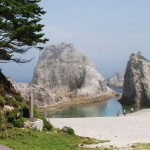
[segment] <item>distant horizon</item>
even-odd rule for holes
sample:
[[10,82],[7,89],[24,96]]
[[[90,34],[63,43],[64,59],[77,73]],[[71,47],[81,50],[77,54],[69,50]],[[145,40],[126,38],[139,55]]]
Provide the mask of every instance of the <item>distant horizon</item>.
[[[59,45],[57,44],[49,44],[51,45],[47,45],[44,49],[43,51],[36,53],[36,57],[30,62],[22,64],[19,64],[18,62],[18,64],[14,62],[12,62],[9,66],[10,69],[14,67],[12,66],[16,66],[17,70],[17,71],[20,75],[21,71],[23,71],[24,68],[32,67],[32,70],[32,71],[26,73],[26,76],[22,78],[21,76],[19,77],[17,77],[15,76],[16,70],[13,70],[12,75],[9,71],[9,69],[5,69],[5,68],[8,64],[9,63],[3,64],[4,65],[0,68],[2,69],[2,74],[3,72],[6,76],[11,78],[17,82],[17,83],[20,82],[30,83],[32,80],[32,79],[34,72],[34,68],[35,68],[37,63],[38,63],[39,58],[41,54],[45,49],[47,46],[54,45]],[[120,72],[125,70],[126,69],[122,70],[117,70],[112,74],[109,73],[104,76],[96,67],[90,57],[87,56],[92,62],[97,71],[106,79],[112,77],[116,72]],[[86,55],[78,49],[76,49],[76,50],[80,52],[84,55]],[[29,54],[30,55],[29,53],[26,57],[28,58]],[[73,46],[76,48],[75,45]],[[34,51],[36,50],[31,50]],[[59,44],[61,44],[60,42]],[[73,44],[72,42],[71,44]],[[10,73],[10,77],[9,75]],[[32,63],[32,66],[31,65]]]
[[[26,75],[27,75],[27,78],[22,78],[20,77],[19,79],[15,78],[15,75],[14,78],[10,76],[7,76],[7,70],[5,73],[5,71],[3,72],[3,68],[2,67],[2,71],[7,77],[9,77],[16,81],[17,83],[19,82],[30,83],[32,80],[33,75],[34,71],[34,67],[35,68],[41,54],[45,49],[47,46],[54,45],[59,45],[57,44],[49,44],[51,45],[47,45],[44,49],[44,50],[40,52],[39,50],[39,52],[36,56],[32,61],[28,63],[22,64],[12,63],[12,66],[9,66],[12,67],[15,65],[18,65],[19,66],[18,70],[19,72],[19,68],[22,69],[20,68],[24,69],[24,67],[21,67],[25,65],[26,67],[26,64],[28,68],[29,67],[31,63],[33,66],[33,62],[31,62],[34,61],[34,66],[35,67],[31,66],[33,68],[33,72],[32,73],[31,71],[29,76],[28,71]],[[97,69],[95,66],[94,64],[94,66],[99,73],[105,78],[103,79],[107,79],[113,76],[116,72],[120,72],[125,71],[126,67],[122,70],[117,70],[111,74],[106,74],[105,76],[98,70]],[[90,59],[92,58],[87,57],[93,62],[92,63],[94,62]],[[81,51],[77,49],[76,50],[80,52]],[[135,53],[139,53],[137,52],[139,51],[135,52]],[[130,56],[132,53],[128,56],[130,57]],[[5,65],[3,67],[6,65],[8,64],[3,64]],[[75,45],[73,46],[76,48]],[[81,53],[84,55],[82,52]],[[61,44],[60,42],[59,44]],[[68,42],[67,44],[69,44]],[[73,44],[72,42],[71,44]],[[127,66],[127,63],[126,64]]]

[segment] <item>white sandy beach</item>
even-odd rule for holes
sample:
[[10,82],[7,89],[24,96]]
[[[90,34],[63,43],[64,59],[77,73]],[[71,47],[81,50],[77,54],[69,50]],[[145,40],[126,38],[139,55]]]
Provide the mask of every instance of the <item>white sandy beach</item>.
[[110,140],[110,142],[107,142],[99,145],[107,146],[114,145],[112,146],[120,147],[124,147],[130,145],[134,143],[150,143],[150,109],[145,109],[138,112],[124,116],[116,117],[100,117],[80,118],[49,118],[50,122],[55,126],[53,127],[61,128],[65,126],[68,126],[74,129],[76,134],[82,136],[90,137],[103,140]]

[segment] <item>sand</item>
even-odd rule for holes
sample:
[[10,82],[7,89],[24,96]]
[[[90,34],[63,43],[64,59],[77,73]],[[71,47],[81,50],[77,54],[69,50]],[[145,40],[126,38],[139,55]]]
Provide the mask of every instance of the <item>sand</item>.
[[99,117],[79,118],[49,118],[50,122],[55,126],[53,127],[61,128],[65,126],[68,126],[74,129],[74,130],[77,135],[89,137],[104,140],[110,140],[110,142],[107,142],[96,146],[110,146],[112,145],[118,147],[124,147],[129,146],[135,143],[150,143],[150,109],[145,109],[138,112],[133,113],[125,116],[113,117]]

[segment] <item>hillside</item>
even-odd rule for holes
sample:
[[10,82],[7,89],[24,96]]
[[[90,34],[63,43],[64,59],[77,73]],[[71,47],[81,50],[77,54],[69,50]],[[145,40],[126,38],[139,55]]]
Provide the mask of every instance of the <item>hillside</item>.
[[4,74],[0,71],[0,95],[3,96],[8,95],[15,96],[17,93],[10,81],[6,78]]

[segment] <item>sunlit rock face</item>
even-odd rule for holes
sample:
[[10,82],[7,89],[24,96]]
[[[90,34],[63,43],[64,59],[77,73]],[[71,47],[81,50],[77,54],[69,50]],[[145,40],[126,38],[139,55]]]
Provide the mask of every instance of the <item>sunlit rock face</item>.
[[135,54],[131,54],[130,58],[127,65],[124,79],[123,92],[123,94],[121,100],[122,103],[127,104],[141,105],[145,106],[150,107],[150,61],[148,60],[139,53]]
[[30,99],[30,95],[32,92],[34,99],[34,103],[38,106],[51,105],[55,105],[62,102],[66,100],[66,98],[64,97],[58,96],[55,94],[47,91],[47,89],[45,89],[37,85],[30,83],[17,83],[13,80],[10,77],[9,80],[13,85],[16,91],[20,93],[22,97],[23,96],[26,100],[29,100]]
[[42,53],[40,57],[37,65],[34,72],[32,83],[13,83],[16,90],[20,92],[25,98],[29,99],[30,93],[33,93],[35,103],[39,106],[48,105],[55,105],[63,103],[73,102],[77,103],[91,101],[103,100],[110,97],[114,96],[114,92],[107,87],[101,74],[97,72],[89,58],[83,55],[75,49],[72,44],[63,43],[59,45],[52,45],[46,48]]
[[74,92],[78,95],[84,95],[99,96],[106,92],[111,91],[106,85],[103,78],[101,74],[97,72],[89,58],[83,55],[78,51],[76,50],[72,44],[69,44],[63,43],[59,45],[52,45],[46,48],[41,55],[37,65],[35,69],[33,78],[32,83],[33,83],[42,87],[48,89],[52,92],[59,94],[71,92],[73,91]]

